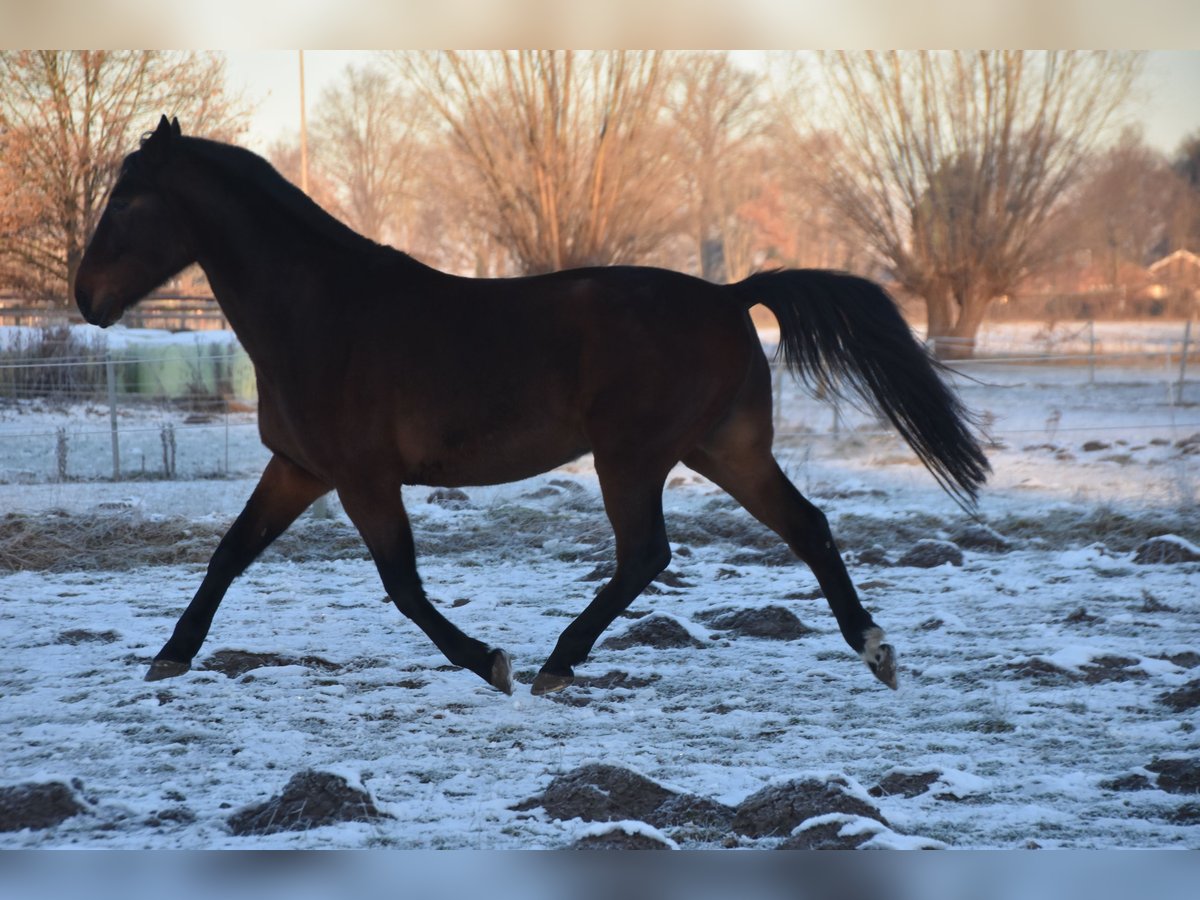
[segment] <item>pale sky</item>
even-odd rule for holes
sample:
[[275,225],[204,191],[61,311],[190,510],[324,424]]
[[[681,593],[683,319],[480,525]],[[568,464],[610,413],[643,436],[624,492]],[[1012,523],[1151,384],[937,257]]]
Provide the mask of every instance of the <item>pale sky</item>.
[[[1183,137],[1200,129],[1200,51],[1151,51],[1138,93],[1130,107],[1131,118],[1142,123],[1146,140],[1151,146],[1173,155]],[[247,97],[256,104],[258,112],[244,141],[250,148],[262,153],[277,138],[293,136],[298,133],[300,104],[298,52],[293,50],[240,50],[226,52],[228,78],[231,87],[244,90]],[[330,51],[306,50],[304,54],[307,107],[310,115],[323,89],[338,79],[348,64],[362,65],[372,60],[377,51]]]

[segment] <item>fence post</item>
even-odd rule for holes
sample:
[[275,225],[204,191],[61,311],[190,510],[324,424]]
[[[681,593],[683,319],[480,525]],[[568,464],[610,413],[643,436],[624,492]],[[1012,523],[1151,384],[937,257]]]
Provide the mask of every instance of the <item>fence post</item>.
[[1186,321],[1181,351],[1181,355],[1178,380],[1176,386],[1174,401],[1175,405],[1181,404],[1184,387],[1189,349],[1192,323],[1191,316]]
[[1094,320],[1089,320],[1089,384],[1094,384],[1095,378],[1096,347],[1095,330],[1095,324]]
[[111,438],[113,469],[113,481],[120,481],[120,461],[119,440],[117,420],[117,397],[115,367],[110,348],[105,349],[105,361],[106,377],[110,415]]

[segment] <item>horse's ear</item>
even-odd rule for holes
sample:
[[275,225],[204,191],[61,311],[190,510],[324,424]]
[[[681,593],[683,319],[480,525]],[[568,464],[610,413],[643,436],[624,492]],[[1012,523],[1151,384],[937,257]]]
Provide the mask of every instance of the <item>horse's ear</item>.
[[171,132],[174,137],[178,137],[182,136],[181,129],[178,118],[174,116],[171,121]]
[[173,128],[171,123],[164,114],[155,130],[142,143],[141,150],[146,161],[157,164],[165,160],[168,154],[172,141],[178,134],[177,125]]

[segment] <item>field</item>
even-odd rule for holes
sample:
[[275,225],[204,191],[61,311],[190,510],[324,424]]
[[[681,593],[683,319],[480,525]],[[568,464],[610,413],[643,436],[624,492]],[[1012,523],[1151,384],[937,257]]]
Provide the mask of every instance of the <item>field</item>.
[[[106,410],[26,401],[0,406],[0,758],[0,848],[546,848],[594,845],[769,848],[774,846],[1200,848],[1200,506],[1200,386],[1193,377],[1177,397],[1165,366],[973,366],[958,385],[991,434],[994,476],[979,505],[985,528],[954,506],[898,440],[865,415],[832,408],[787,387],[776,449],[796,485],[826,511],[862,597],[901,655],[900,691],[882,687],[846,647],[809,571],[712,484],[680,467],[664,494],[674,557],[668,572],[610,630],[567,692],[535,699],[527,686],[560,632],[605,578],[612,545],[589,458],[518,485],[466,490],[465,499],[407,488],[426,588],[465,631],[512,652],[519,684],[511,698],[448,666],[434,647],[389,604],[353,530],[334,501],[325,517],[306,517],[230,590],[193,672],[175,680],[146,684],[140,677],[195,589],[214,544],[243,503],[264,460],[249,413],[191,424],[179,408],[128,409],[122,439],[147,459],[133,481],[110,482]],[[163,425],[172,424],[184,480],[158,478]],[[54,480],[57,429],[70,433],[70,479]],[[60,822],[13,831],[39,810]]]

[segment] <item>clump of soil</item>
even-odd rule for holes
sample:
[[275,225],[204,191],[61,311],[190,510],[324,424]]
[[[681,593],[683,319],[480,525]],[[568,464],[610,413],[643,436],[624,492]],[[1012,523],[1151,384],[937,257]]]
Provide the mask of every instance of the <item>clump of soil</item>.
[[1167,692],[1158,697],[1159,701],[1177,712],[1184,712],[1200,706],[1200,679],[1194,679],[1185,685],[1173,691]]
[[646,687],[661,679],[660,675],[642,676],[634,676],[620,670],[613,670],[601,676],[578,676],[572,683],[570,691],[557,692],[546,695],[546,699],[564,705],[579,708],[589,706],[595,701],[619,702],[624,699],[624,694],[600,693],[623,689],[631,691]]
[[206,658],[200,668],[209,671],[218,671],[230,678],[235,679],[256,668],[298,665],[329,671],[337,670],[339,665],[315,656],[294,657],[268,652],[257,652],[229,649],[223,649],[215,652]]
[[1138,564],[1174,564],[1200,561],[1200,550],[1188,541],[1174,535],[1164,535],[1151,538],[1137,547],[1133,561]]
[[716,839],[730,831],[736,812],[733,808],[712,799],[692,794],[675,794],[662,803],[647,819],[648,823],[662,829],[683,830],[693,837],[704,837]]
[[670,845],[653,835],[638,831],[627,831],[619,827],[615,827],[601,834],[589,835],[575,842],[570,849],[583,850],[661,850],[670,849]]
[[541,795],[530,798],[513,808],[520,811],[542,808],[553,818],[563,820],[579,818],[585,821],[600,822],[629,820],[648,821],[659,807],[676,796],[674,792],[639,774],[620,767],[591,763],[553,779]]
[[732,828],[738,834],[754,838],[789,835],[795,828],[808,819],[832,813],[840,813],[871,818],[887,826],[886,821],[876,808],[850,793],[848,782],[836,777],[826,781],[815,779],[797,779],[782,784],[769,786],[747,798],[737,808]]
[[1105,682],[1121,682],[1133,680],[1144,680],[1148,677],[1145,671],[1137,667],[1139,662],[1137,659],[1115,656],[1104,656],[1095,658],[1088,664],[1082,667],[1083,679],[1087,684],[1095,684]]
[[868,793],[873,797],[901,796],[905,798],[911,798],[924,793],[940,778],[941,773],[937,771],[914,773],[893,772],[888,774],[875,786],[869,789]]
[[1121,792],[1138,791],[1148,789],[1152,787],[1150,780],[1145,775],[1138,773],[1131,773],[1126,775],[1106,780],[1100,782],[1100,787],[1106,790]]
[[426,502],[453,508],[463,507],[469,504],[469,497],[464,491],[453,488],[439,488],[432,491],[428,496]]
[[919,541],[905,553],[901,556],[895,565],[922,568],[933,568],[948,563],[954,566],[963,566],[963,555],[961,550],[954,542],[929,539]]
[[872,838],[873,834],[883,829],[876,822],[869,823],[874,828],[854,829],[855,833],[842,835],[840,831],[848,825],[862,822],[862,818],[852,815],[827,816],[825,820],[808,825],[778,845],[778,850],[855,850]]
[[1103,618],[1087,612],[1086,608],[1081,606],[1065,617],[1063,621],[1068,624],[1095,624],[1103,621]]
[[120,640],[120,634],[114,630],[98,631],[93,631],[86,629],[71,629],[58,634],[55,640],[55,644],[77,645],[83,643],[112,643]]
[[1144,768],[1157,774],[1157,787],[1165,792],[1180,794],[1193,794],[1200,793],[1200,759],[1156,759]]
[[0,832],[11,832],[26,829],[47,829],[87,810],[70,786],[61,782],[40,783],[30,783],[0,788]]
[[604,649],[627,649],[638,646],[645,646],[659,649],[700,648],[706,646],[690,634],[684,626],[671,617],[660,615],[652,615],[638,621],[624,632],[608,639],[600,646]]
[[975,522],[969,522],[954,530],[951,534],[952,541],[961,548],[986,551],[1001,552],[1012,549],[1012,543],[997,531],[989,526]]
[[312,770],[306,770],[293,775],[281,794],[262,804],[247,807],[231,816],[227,821],[231,832],[239,836],[264,835],[287,831],[301,831],[341,822],[370,821],[391,817],[378,809],[369,794],[353,787],[342,777],[331,773]]
[[700,613],[696,617],[712,628],[746,636],[777,640],[795,640],[815,631],[803,624],[793,612],[781,606],[771,605],[766,607],[742,609],[719,609]]
[[1069,671],[1059,667],[1046,660],[1037,657],[1027,660],[1008,664],[1005,668],[1019,677],[1027,678],[1043,686],[1057,686],[1067,684],[1076,680],[1076,676]]

